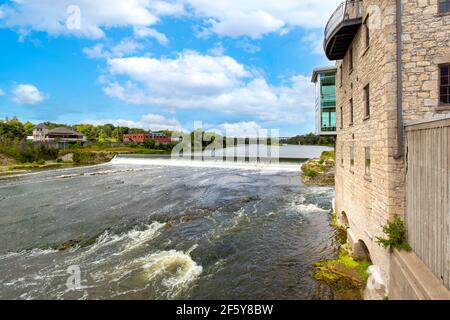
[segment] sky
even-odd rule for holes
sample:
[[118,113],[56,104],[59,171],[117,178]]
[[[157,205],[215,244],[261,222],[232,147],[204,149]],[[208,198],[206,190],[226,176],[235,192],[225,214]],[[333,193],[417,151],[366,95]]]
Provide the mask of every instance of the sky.
[[0,0],[0,118],[17,116],[21,120],[36,123],[47,121],[70,124],[83,123],[101,124],[105,123],[156,130],[192,130],[195,122],[203,122],[203,128],[236,135],[259,129],[279,129],[282,136],[291,136],[314,131],[314,85],[310,83],[313,67],[334,65],[325,56],[322,49],[323,29],[329,17],[342,0],[96,0]]

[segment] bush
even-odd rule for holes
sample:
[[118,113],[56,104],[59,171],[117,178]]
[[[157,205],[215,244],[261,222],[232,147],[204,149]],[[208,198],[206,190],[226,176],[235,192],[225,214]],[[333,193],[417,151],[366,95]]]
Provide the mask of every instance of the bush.
[[55,160],[58,156],[58,150],[54,148],[47,147],[43,145],[39,146],[36,146],[31,143],[22,142],[14,141],[0,141],[0,152],[9,156],[15,159],[21,163],[30,163],[37,162],[42,160],[44,161]]
[[405,225],[402,219],[397,215],[394,220],[386,224],[383,228],[383,232],[386,234],[387,238],[377,237],[377,243],[386,248],[390,248],[390,249],[394,248],[400,250],[410,251],[412,250],[411,246],[407,242],[406,230]]
[[322,165],[326,160],[333,159],[335,158],[335,154],[334,151],[324,151],[321,155],[320,160]]
[[95,154],[90,152],[75,151],[73,157],[73,162],[79,164],[88,164],[95,163]]
[[303,173],[304,175],[305,176],[311,178],[313,178],[317,176],[318,174],[318,172],[316,171],[311,170],[307,170]]

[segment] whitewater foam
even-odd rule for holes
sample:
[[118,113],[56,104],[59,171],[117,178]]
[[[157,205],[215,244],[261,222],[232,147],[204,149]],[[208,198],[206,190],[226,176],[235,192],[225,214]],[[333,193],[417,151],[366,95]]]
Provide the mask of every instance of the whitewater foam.
[[148,280],[151,281],[161,277],[162,279],[161,283],[166,289],[161,293],[169,298],[174,298],[184,290],[202,273],[203,268],[193,261],[189,254],[186,254],[179,251],[172,250],[168,251],[163,251],[152,254],[146,258],[147,262],[146,264],[142,266],[148,276]]
[[111,162],[112,164],[129,165],[140,165],[163,166],[186,167],[211,168],[240,169],[248,170],[271,171],[282,171],[295,172],[300,171],[300,165],[291,163],[273,163],[275,164],[256,162],[237,162],[215,161],[206,161],[183,159],[167,159],[145,158],[139,158],[125,157],[115,157]]

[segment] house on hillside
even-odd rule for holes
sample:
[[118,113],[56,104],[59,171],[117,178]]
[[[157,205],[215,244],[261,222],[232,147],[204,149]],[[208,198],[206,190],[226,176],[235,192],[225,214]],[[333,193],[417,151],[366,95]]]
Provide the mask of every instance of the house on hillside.
[[86,137],[82,134],[73,130],[64,127],[60,127],[52,129],[50,129],[44,124],[38,124],[33,130],[32,141],[36,143],[44,143],[57,146],[55,147],[64,147],[71,143],[76,142],[80,142],[84,143],[86,141]]

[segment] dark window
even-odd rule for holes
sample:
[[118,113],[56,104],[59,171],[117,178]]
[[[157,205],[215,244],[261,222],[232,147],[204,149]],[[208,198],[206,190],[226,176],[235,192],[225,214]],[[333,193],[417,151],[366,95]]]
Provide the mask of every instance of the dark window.
[[342,63],[339,68],[340,80],[340,86],[344,85],[343,84],[343,74],[342,70],[343,72]]
[[450,12],[450,0],[439,0],[439,12]]
[[370,176],[371,160],[371,158],[370,147],[365,147],[365,174],[366,176]]
[[354,119],[354,112],[353,99],[350,99],[349,103],[350,115],[350,123],[348,124],[353,125]]
[[441,65],[440,68],[440,91],[439,89],[440,97],[440,104],[443,105],[450,105],[450,64],[446,65]]
[[340,153],[341,153],[340,157],[341,155],[341,166],[344,166],[344,146],[345,145],[341,144]]
[[365,117],[366,118],[370,117],[370,111],[371,113],[370,106],[370,86],[368,83],[364,88],[364,93],[365,115],[364,113]]
[[364,23],[365,37],[365,47],[367,48],[370,44],[370,32],[369,21],[369,17],[368,15]]
[[343,118],[344,118],[343,111],[343,107],[340,107],[340,129],[343,129],[343,121],[344,123]]
[[352,47],[349,51],[349,73],[353,71],[353,50]]
[[354,164],[354,147],[352,146],[351,145],[349,151],[350,164],[350,168],[352,171]]

